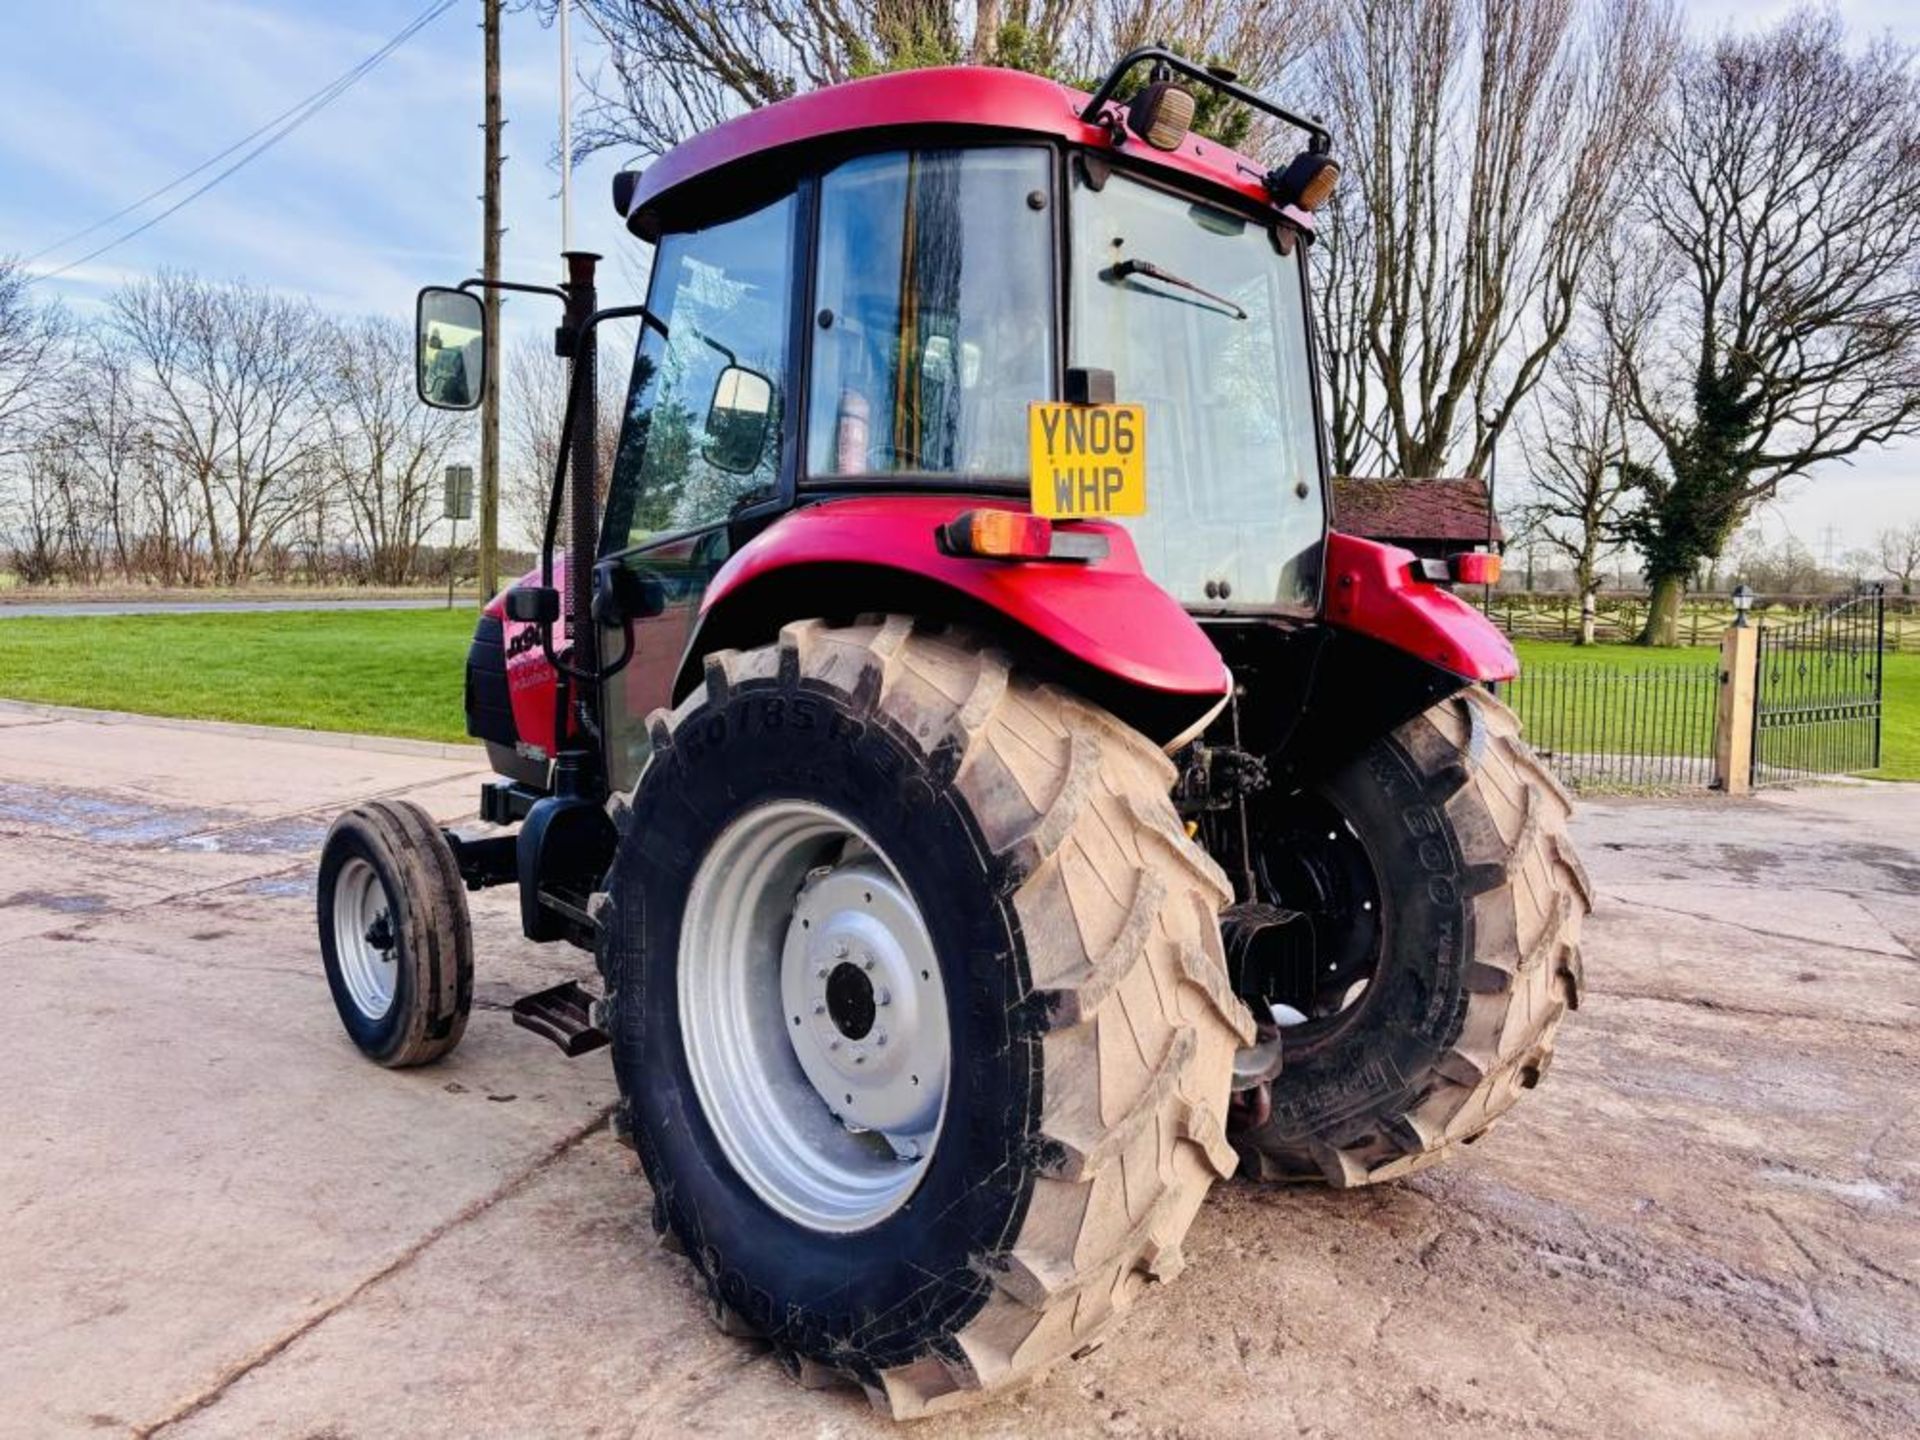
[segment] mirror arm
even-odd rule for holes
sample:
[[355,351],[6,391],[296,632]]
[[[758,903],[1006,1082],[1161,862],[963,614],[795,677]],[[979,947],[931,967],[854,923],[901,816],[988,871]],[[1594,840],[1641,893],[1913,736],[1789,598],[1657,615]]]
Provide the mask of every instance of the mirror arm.
[[565,302],[567,297],[563,291],[555,287],[503,281],[489,281],[479,277],[473,277],[461,282],[456,288],[463,291],[471,289],[488,290],[502,290],[551,296]]
[[665,339],[668,335],[668,326],[643,303],[599,309],[588,317],[585,328],[590,329],[607,320],[638,317],[645,326],[655,329]]

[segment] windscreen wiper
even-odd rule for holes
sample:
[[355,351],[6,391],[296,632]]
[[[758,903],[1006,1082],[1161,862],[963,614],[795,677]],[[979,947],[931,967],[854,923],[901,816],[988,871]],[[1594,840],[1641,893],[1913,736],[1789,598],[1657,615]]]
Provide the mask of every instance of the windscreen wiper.
[[1221,306],[1237,320],[1244,321],[1248,319],[1247,311],[1226,297],[1211,291],[1150,261],[1130,257],[1117,263],[1105,271],[1102,278],[1117,282],[1139,275],[1195,293]]

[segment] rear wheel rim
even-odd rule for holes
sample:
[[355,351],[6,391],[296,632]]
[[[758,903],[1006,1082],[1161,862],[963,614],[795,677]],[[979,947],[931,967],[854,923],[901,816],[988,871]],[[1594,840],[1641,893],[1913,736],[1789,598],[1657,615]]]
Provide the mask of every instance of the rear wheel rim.
[[1302,915],[1310,937],[1309,972],[1292,983],[1246,999],[1264,1019],[1270,1015],[1285,1033],[1288,1052],[1299,1058],[1327,1044],[1351,1027],[1381,992],[1390,921],[1378,864],[1360,832],[1329,800],[1306,793],[1295,800],[1296,813],[1262,837],[1257,863],[1262,897]]
[[943,979],[928,926],[897,869],[865,832],[844,816],[808,801],[782,800],[759,805],[733,821],[714,841],[693,880],[682,921],[677,984],[683,1042],[698,1101],[728,1163],[764,1202],[787,1219],[816,1231],[842,1233],[869,1228],[901,1208],[917,1187],[934,1151],[946,1111],[951,1045]]
[[367,860],[355,856],[344,863],[335,881],[333,912],[335,947],[341,978],[356,1009],[370,1022],[383,1018],[392,1007],[397,986],[398,967],[391,904],[377,872]]

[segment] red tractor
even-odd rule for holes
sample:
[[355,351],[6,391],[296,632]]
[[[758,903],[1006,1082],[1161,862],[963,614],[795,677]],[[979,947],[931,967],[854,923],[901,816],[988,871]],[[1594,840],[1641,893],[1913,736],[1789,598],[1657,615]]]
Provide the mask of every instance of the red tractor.
[[[328,978],[345,1027],[368,1057],[391,1067],[435,1060],[459,1041],[472,992],[465,889],[516,884],[525,934],[591,950],[602,993],[568,984],[521,1001],[515,1017],[576,1053],[608,1042],[621,1098],[615,1117],[651,1181],[654,1226],[685,1249],[724,1324],[762,1335],[801,1378],[850,1378],[898,1417],[997,1392],[1090,1345],[1143,1290],[1182,1268],[1182,1240],[1211,1184],[1232,1174],[1353,1186],[1406,1174],[1474,1140],[1545,1071],[1561,1015],[1578,1002],[1585,880],[1564,833],[1570,806],[1485,686],[1516,670],[1507,641],[1448,586],[1488,578],[1490,555],[1431,561],[1332,531],[1305,257],[1336,172],[1324,128],[1164,49],[1129,54],[1091,97],[1021,72],[972,68],[887,75],[801,96],[723,123],[614,185],[629,230],[654,247],[646,304],[595,310],[592,256],[571,255],[559,341],[573,377],[541,568],[487,606],[468,656],[466,718],[502,777],[483,788],[484,838],[448,834],[411,806],[373,802],[340,817],[325,846],[317,904]],[[420,391],[431,405],[478,403],[484,318],[474,282],[421,293]],[[1274,171],[1189,131],[1198,87],[1306,133],[1306,150]],[[612,476],[595,475],[595,326],[616,314],[642,322]]]

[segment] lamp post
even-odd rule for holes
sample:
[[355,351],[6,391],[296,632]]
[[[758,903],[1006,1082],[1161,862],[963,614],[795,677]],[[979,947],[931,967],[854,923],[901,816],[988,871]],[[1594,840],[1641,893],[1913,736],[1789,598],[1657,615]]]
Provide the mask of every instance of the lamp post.
[[1734,625],[1738,628],[1746,628],[1748,624],[1748,616],[1753,603],[1753,593],[1748,585],[1742,583],[1736,587],[1732,593],[1731,598],[1735,614]]

